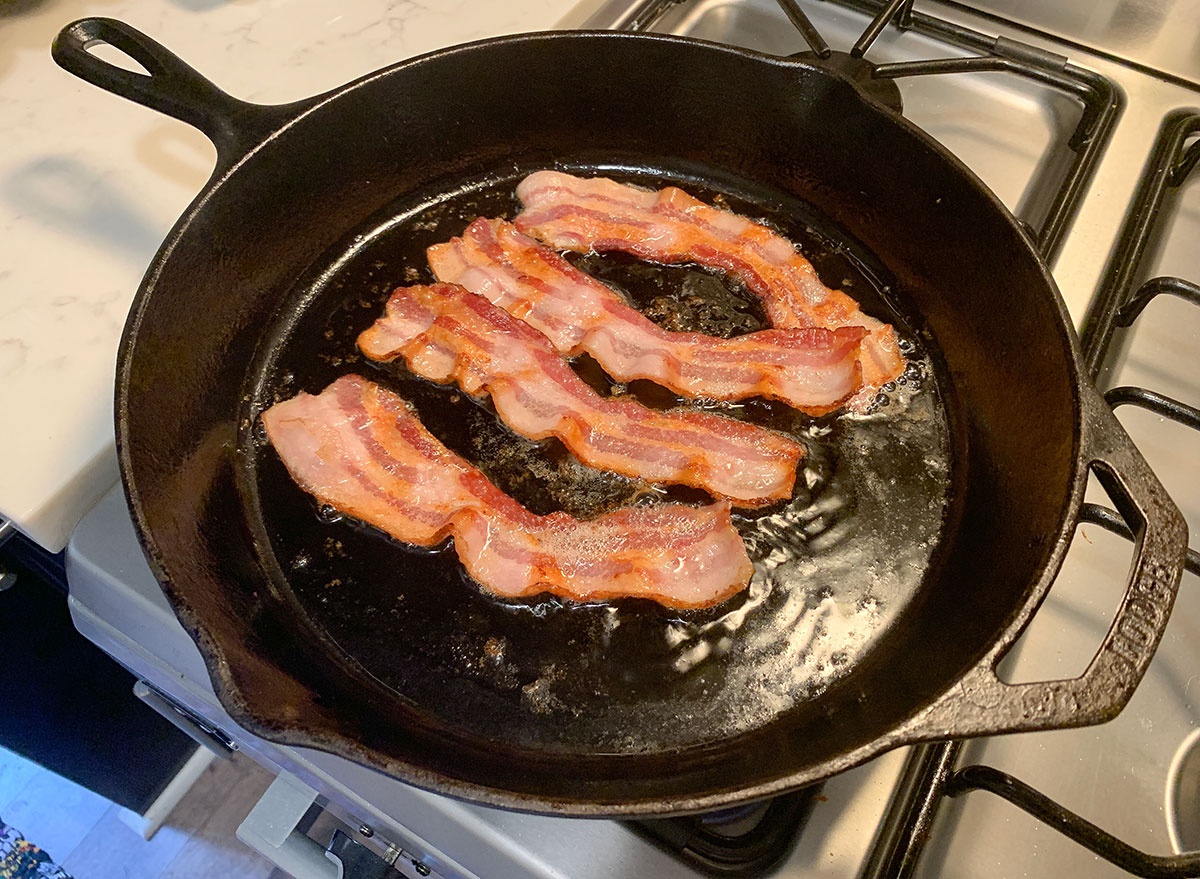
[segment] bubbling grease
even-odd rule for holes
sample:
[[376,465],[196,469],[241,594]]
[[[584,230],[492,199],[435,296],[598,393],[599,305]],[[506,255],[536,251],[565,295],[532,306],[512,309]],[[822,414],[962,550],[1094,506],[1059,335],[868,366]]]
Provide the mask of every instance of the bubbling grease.
[[[571,747],[629,753],[694,746],[758,728],[792,707],[816,697],[857,665],[915,595],[938,547],[950,496],[949,428],[931,340],[899,319],[878,276],[846,246],[807,223],[801,203],[783,203],[764,217],[759,203],[728,197],[728,208],[769,223],[800,246],[822,277],[850,291],[868,313],[896,324],[909,367],[865,415],[805,416],[770,400],[686,402],[649,382],[615,383],[586,355],[574,367],[601,394],[628,395],[656,409],[688,404],[781,431],[806,446],[792,500],[758,511],[737,511],[734,518],[755,567],[749,587],[716,608],[681,613],[641,600],[571,604],[549,596],[506,601],[483,593],[462,571],[450,544],[414,551],[359,523],[309,506],[308,526],[297,515],[270,530],[298,603],[335,644],[379,681],[453,729],[549,750]],[[708,496],[693,489],[655,486],[581,466],[556,440],[533,442],[500,425],[488,403],[414,377],[402,365],[359,362],[353,368],[412,401],[430,431],[536,514],[562,510],[582,519],[629,504],[705,503]],[[346,370],[356,335],[375,318],[394,285],[431,281],[421,257],[424,248],[458,234],[475,216],[513,217],[515,178],[457,196],[361,237],[349,262],[339,250],[337,276],[321,281],[320,307],[303,313],[316,348],[278,358],[281,394],[319,390]],[[571,261],[625,293],[647,316],[665,327],[731,337],[767,326],[760,304],[743,286],[699,266],[653,266],[619,254],[571,256]],[[268,459],[258,478],[287,487],[286,476]],[[705,201],[719,194],[685,180],[671,180]],[[329,535],[345,544],[341,552],[320,550]],[[663,178],[625,178],[658,188]]]

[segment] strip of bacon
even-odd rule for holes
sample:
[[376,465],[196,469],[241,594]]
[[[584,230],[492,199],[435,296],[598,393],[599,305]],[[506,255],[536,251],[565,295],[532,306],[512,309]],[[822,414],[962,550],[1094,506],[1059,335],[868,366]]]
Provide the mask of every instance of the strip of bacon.
[[808,261],[787,241],[764,226],[731,212],[715,208],[672,186],[653,192],[602,178],[585,179],[554,171],[538,171],[525,178],[516,189],[525,209],[515,220],[518,229],[558,249],[599,252],[616,250],[661,263],[693,262],[730,272],[761,298],[776,328],[861,326],[869,332],[860,352],[864,387],[853,399],[859,410],[872,399],[880,386],[900,376],[904,366],[893,327],[863,313],[857,302],[843,292],[825,287]]
[[269,408],[262,416],[268,437],[296,482],[314,497],[407,543],[431,546],[452,535],[456,552],[470,575],[486,590],[503,597],[532,596],[546,591],[573,601],[593,601],[624,597],[650,598],[672,608],[710,607],[746,587],[753,568],[724,501],[699,508],[673,504],[623,509],[583,522],[561,512],[536,516],[501,491],[477,469],[445,447],[426,430],[405,400],[354,374],[336,380],[319,395],[302,394]]
[[460,237],[427,249],[428,261],[439,281],[459,284],[480,295],[542,332],[562,355],[590,353],[610,375],[619,380],[648,379],[687,396],[734,401],[760,395],[780,400],[816,416],[836,409],[861,386],[858,352],[865,328],[766,330],[726,340],[698,333],[672,332],[662,329],[626,303],[619,293],[571,265],[556,252],[534,241],[503,220],[477,218]]
[[368,357],[386,362],[403,356],[412,372],[440,383],[455,382],[469,394],[489,393],[500,417],[517,432],[534,440],[556,436],[586,465],[654,482],[690,485],[733,500],[740,506],[756,506],[790,496],[803,447],[778,433],[732,419],[690,410],[655,412],[634,401],[602,397],[576,375],[541,333],[479,296],[451,283],[396,289],[387,303],[385,315],[359,336],[358,345]]

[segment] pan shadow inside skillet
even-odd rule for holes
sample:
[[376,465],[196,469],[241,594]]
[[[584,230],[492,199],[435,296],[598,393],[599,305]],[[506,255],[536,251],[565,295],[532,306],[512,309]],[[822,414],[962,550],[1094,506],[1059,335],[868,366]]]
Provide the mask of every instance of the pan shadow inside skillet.
[[[263,409],[302,390],[315,393],[339,376],[355,371],[411,400],[430,431],[536,513],[563,509],[581,518],[628,503],[699,502],[705,495],[690,489],[663,489],[582,467],[555,441],[531,442],[500,425],[487,404],[413,376],[401,365],[375,365],[356,352],[354,340],[378,315],[395,285],[432,282],[423,249],[459,234],[476,215],[513,218],[520,208],[512,190],[530,168],[482,181],[432,205],[395,204],[315,263],[262,343],[242,419],[242,487],[265,565],[280,595],[306,619],[316,640],[419,709],[426,723],[475,740],[500,740],[541,751],[635,753],[697,746],[761,727],[791,707],[810,702],[849,672],[919,593],[947,521],[952,454],[935,348],[887,288],[887,272],[795,198],[730,179],[697,179],[664,171],[602,174],[656,188],[673,182],[695,195],[770,224],[800,246],[828,285],[845,288],[871,314],[897,324],[912,366],[885,403],[867,416],[808,417],[766,400],[704,405],[715,411],[785,431],[806,445],[794,499],[771,509],[734,514],[756,568],[750,588],[714,609],[680,613],[643,600],[574,606],[549,597],[504,602],[487,596],[465,576],[451,546],[413,548],[319,506],[293,482],[256,424]],[[767,326],[755,297],[727,279],[697,268],[653,266],[614,254],[571,257],[577,265],[623,290],[648,316],[667,327],[731,336]],[[652,407],[679,405],[678,397],[645,382],[617,386],[587,357],[575,367],[600,393],[630,393]],[[598,170],[564,167],[585,176]]]

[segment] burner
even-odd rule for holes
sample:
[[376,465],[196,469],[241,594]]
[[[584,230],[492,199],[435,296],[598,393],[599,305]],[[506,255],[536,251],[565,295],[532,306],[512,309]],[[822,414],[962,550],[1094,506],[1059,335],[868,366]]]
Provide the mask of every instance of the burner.
[[874,76],[875,65],[865,59],[845,52],[831,51],[824,57],[812,50],[792,56],[849,77],[860,89],[876,102],[899,114],[903,111],[900,90],[893,79]]
[[821,784],[772,799],[699,815],[627,823],[630,829],[647,838],[696,869],[715,877],[756,877],[766,873],[786,856],[799,836],[820,793]]

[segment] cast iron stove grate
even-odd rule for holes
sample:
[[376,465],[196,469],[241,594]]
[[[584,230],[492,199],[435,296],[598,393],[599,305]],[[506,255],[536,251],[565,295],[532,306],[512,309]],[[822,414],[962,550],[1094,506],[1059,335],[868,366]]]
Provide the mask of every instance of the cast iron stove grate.
[[[1067,144],[1073,156],[1054,193],[1038,229],[1019,221],[1047,260],[1055,257],[1122,109],[1122,97],[1106,78],[1069,63],[1065,57],[1003,37],[993,37],[913,10],[913,0],[838,0],[843,4],[875,15],[848,52],[834,52],[794,0],[776,0],[810,48],[802,57],[850,76],[876,100],[899,114],[903,102],[895,80],[911,76],[1001,71],[1062,92],[1083,104],[1081,119]],[[1048,822],[1102,856],[1137,873],[1138,858],[1151,868],[1139,875],[1199,876],[1200,857],[1155,858],[1136,852],[1015,779],[989,767],[976,766],[954,771],[961,743],[947,742],[915,747],[864,867],[864,879],[911,875],[927,839],[939,801],[973,789],[989,789]],[[749,815],[733,810],[704,815],[628,824],[692,867],[711,876],[764,876],[787,855],[798,837],[819,794],[818,786],[750,807]],[[875,65],[865,58],[869,48],[889,23],[936,39],[975,55]],[[1137,268],[1136,257],[1123,257],[1124,273],[1109,272],[1127,285],[1108,294],[1116,305],[1098,304],[1095,322],[1108,310],[1127,326],[1156,291],[1197,298],[1197,288],[1177,279],[1155,279],[1130,300],[1127,286]],[[1119,388],[1108,394],[1111,405],[1140,404],[1200,428],[1197,411],[1143,389]],[[644,0],[616,25],[631,32],[648,30],[673,7],[688,0]],[[1170,170],[1163,180],[1178,187],[1200,155],[1195,144],[1181,157],[1164,144],[1159,147]],[[1116,512],[1087,503],[1080,518],[1132,538],[1130,528]],[[1094,375],[1109,339],[1115,319],[1107,318],[1105,340],[1086,348]],[[1143,228],[1157,210],[1157,203],[1143,211]],[[1118,254],[1142,251],[1132,242],[1118,249]],[[1189,554],[1188,570],[1198,570],[1196,553]],[[1163,185],[1156,196],[1161,203]]]
[[[946,796],[955,797],[971,791],[987,789],[1106,860],[1136,876],[1175,879],[1200,876],[1200,851],[1173,855],[1152,855],[1134,848],[1007,773],[981,764],[957,768],[962,742],[945,742],[914,747],[864,868],[862,879],[911,876],[929,838],[935,814]],[[1174,295],[1200,308],[1200,285],[1177,277],[1155,277],[1134,288],[1148,248],[1168,220],[1172,196],[1193,173],[1200,158],[1200,110],[1180,110],[1165,117],[1132,204],[1124,222],[1100,291],[1083,324],[1082,342],[1086,363],[1093,378],[1098,378],[1120,348],[1124,330],[1133,325],[1151,300],[1160,295]],[[1200,432],[1200,409],[1147,388],[1123,386],[1106,391],[1105,397],[1111,406],[1135,405]],[[1132,540],[1135,535],[1118,512],[1093,504],[1084,504],[1079,521],[1091,523]],[[1185,570],[1200,575],[1200,553],[1189,549]]]
[[[1068,58],[1006,37],[985,34],[913,9],[914,0],[836,0],[839,4],[874,16],[848,52],[833,51],[795,0],[776,0],[810,48],[799,56],[851,77],[868,95],[899,114],[903,105],[896,80],[918,76],[981,72],[1002,72],[1061,93],[1082,105],[1081,117],[1065,146],[1073,153],[1059,180],[1034,180],[1032,184],[1054,191],[1047,207],[1034,225],[1018,220],[1048,260],[1056,255],[1123,108],[1125,98],[1106,77],[1069,63]],[[880,64],[869,62],[865,55],[888,24],[932,38],[950,47],[973,54],[966,56]],[[613,24],[617,30],[648,31],[675,7],[685,5],[689,0],[643,0]]]

